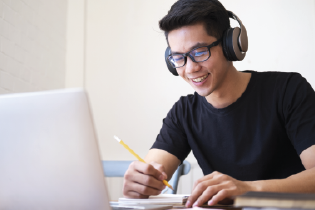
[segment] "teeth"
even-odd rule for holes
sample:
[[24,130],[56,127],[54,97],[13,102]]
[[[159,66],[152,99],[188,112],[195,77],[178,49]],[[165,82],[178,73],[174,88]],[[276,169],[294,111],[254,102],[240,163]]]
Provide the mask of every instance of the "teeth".
[[208,75],[206,75],[204,76],[199,78],[193,79],[191,79],[195,82],[200,82],[204,80],[206,78],[207,78]]

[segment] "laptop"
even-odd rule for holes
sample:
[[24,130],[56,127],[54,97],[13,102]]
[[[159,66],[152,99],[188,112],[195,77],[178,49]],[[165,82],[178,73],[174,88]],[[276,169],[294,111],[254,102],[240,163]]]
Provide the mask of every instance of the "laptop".
[[[107,190],[92,118],[87,95],[83,89],[61,90],[0,95],[0,209],[25,210],[32,209],[57,210],[112,210]],[[171,208],[171,206],[137,206],[126,207],[133,209],[162,209]],[[120,209],[116,202],[114,207]]]

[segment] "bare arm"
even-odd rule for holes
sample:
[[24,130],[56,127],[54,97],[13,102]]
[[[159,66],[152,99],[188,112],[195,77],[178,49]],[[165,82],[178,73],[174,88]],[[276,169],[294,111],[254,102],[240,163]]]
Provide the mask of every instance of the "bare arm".
[[233,178],[227,175],[218,172],[214,172],[197,180],[194,186],[193,191],[186,204],[187,207],[195,206],[199,206],[206,202],[210,205],[216,204],[226,198],[242,194],[248,191],[260,191],[283,192],[292,192],[315,193],[315,144],[302,152],[300,156],[302,162],[306,170],[294,175],[284,179],[265,180],[257,181],[240,181]]
[[257,181],[252,183],[254,187],[255,187],[257,191],[266,191],[289,192],[306,192],[315,193],[315,178],[314,180],[315,174],[315,144],[302,152],[300,156],[302,163],[304,166],[306,170],[299,173],[291,176],[285,179],[276,180],[262,181]]
[[151,195],[159,195],[165,187],[161,180],[167,179],[174,173],[178,166],[180,162],[175,156],[163,150],[155,149],[151,149],[145,158],[146,163],[138,161],[134,161],[129,167],[125,174],[124,179],[123,193],[125,197],[136,198],[146,198]]

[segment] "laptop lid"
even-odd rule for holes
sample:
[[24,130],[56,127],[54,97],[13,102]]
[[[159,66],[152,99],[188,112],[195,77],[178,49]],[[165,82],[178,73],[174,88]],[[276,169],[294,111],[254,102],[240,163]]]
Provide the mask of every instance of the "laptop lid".
[[73,89],[69,90],[46,91],[33,93],[9,94],[0,96],[0,209],[38,209],[79,210],[83,209],[104,210],[110,209],[109,198],[106,188],[97,142],[87,96],[83,90]]

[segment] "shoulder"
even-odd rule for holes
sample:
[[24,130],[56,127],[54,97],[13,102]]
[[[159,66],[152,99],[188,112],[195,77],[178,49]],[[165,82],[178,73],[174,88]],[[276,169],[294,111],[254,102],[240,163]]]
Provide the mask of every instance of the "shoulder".
[[190,94],[185,96],[181,96],[179,100],[176,102],[174,106],[177,106],[183,108],[190,108],[190,107],[195,105],[201,103],[203,99],[203,97],[199,95],[199,94],[195,92],[194,94]]
[[304,92],[307,90],[311,92],[314,92],[311,86],[307,81],[300,73],[294,72],[266,72],[266,76],[267,74],[269,78],[267,81],[267,85],[270,81],[274,84],[274,88],[277,93],[284,95],[294,95],[298,92]]
[[265,72],[247,71],[251,73],[252,73],[252,77],[254,81],[256,84],[256,88],[265,90],[266,91],[274,91],[282,94],[290,89],[295,89],[299,86],[304,85],[309,85],[306,80],[300,73],[294,72],[279,72],[273,71]]
[[271,81],[284,82],[288,81],[293,78],[297,79],[301,78],[299,79],[303,78],[300,73],[294,72],[286,72],[268,71],[263,72],[251,71],[246,71],[252,73],[253,77],[254,76],[259,80],[268,79],[268,81],[271,80]]
[[195,111],[199,109],[197,108],[200,107],[203,102],[204,99],[205,98],[199,95],[195,92],[194,94],[190,94],[185,96],[181,96],[179,99],[173,106],[169,113],[169,114],[174,115],[176,115],[181,118],[191,114]]

